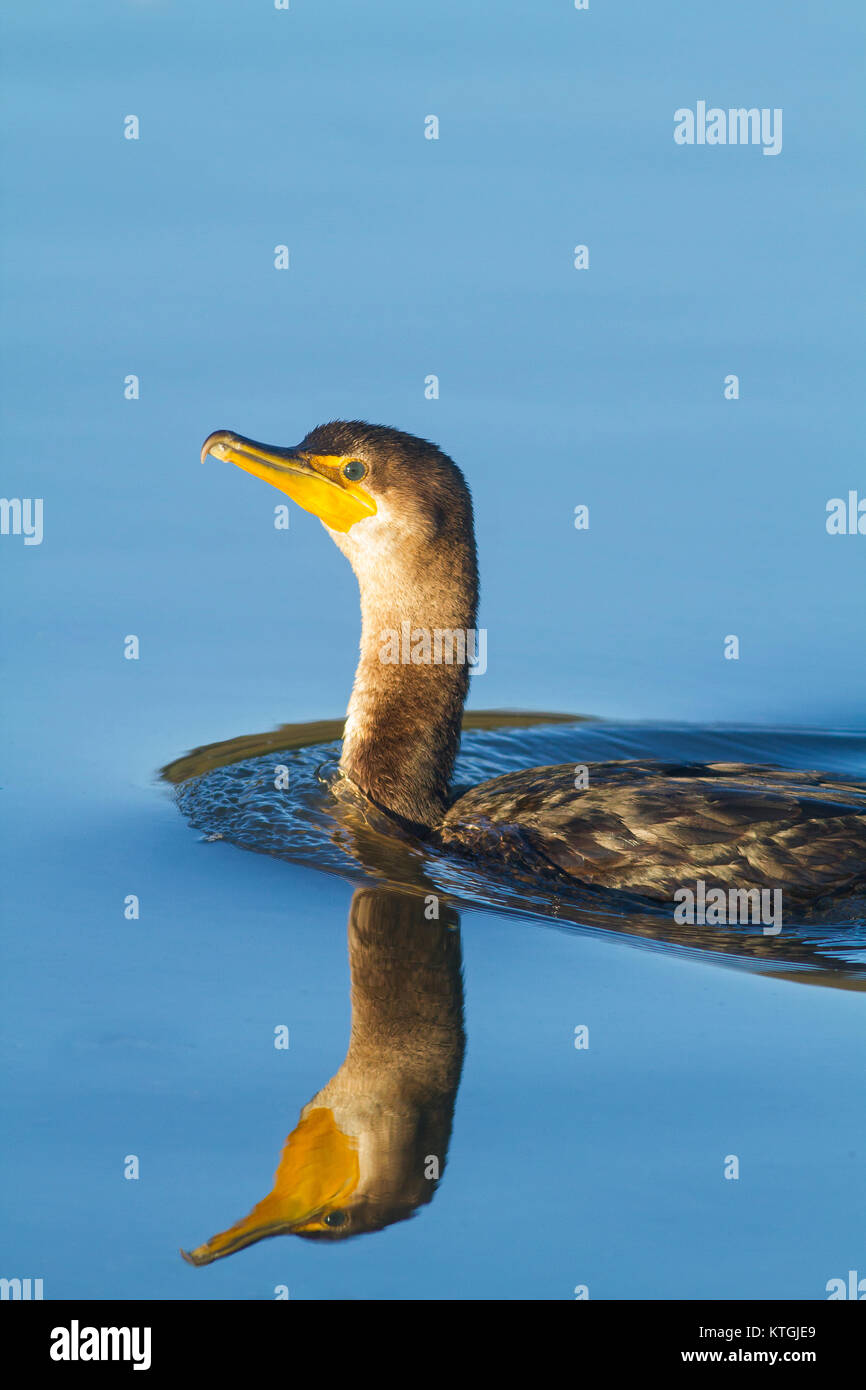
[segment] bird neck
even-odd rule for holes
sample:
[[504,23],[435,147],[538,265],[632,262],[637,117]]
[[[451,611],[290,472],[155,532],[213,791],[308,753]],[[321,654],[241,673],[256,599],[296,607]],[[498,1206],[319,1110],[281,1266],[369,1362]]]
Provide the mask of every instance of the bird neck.
[[349,1138],[358,1155],[359,1181],[353,1197],[355,1230],[372,1229],[410,1215],[412,1210],[432,1199],[446,1161],[465,1046],[459,917],[443,901],[438,920],[426,920],[424,897],[380,887],[355,890],[349,921],[349,953],[352,987],[352,1028],[348,1053],[338,1072],[305,1107],[305,1113],[321,1106],[331,1113],[339,1130]]
[[348,931],[352,994],[352,1023],[348,1053],[338,1073],[309,1104],[348,1103],[354,1096],[375,1097],[379,1103],[418,1104],[447,1099],[452,1107],[461,1071],[464,1043],[459,915],[443,901],[439,906],[439,918],[425,918],[425,897],[385,887],[356,889],[351,906]]
[[354,563],[360,587],[362,626],[360,658],[347,713],[341,766],[356,785],[381,808],[416,827],[429,828],[439,823],[448,805],[450,780],[459,743],[463,707],[468,687],[470,662],[476,658],[477,572],[472,534],[443,549],[401,560],[399,568]]

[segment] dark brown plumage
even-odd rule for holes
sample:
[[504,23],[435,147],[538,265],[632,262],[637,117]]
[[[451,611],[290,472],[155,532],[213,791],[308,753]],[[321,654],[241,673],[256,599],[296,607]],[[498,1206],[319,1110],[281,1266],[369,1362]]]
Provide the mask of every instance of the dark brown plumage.
[[458,798],[446,814],[437,834],[442,843],[511,863],[549,865],[581,882],[666,901],[690,880],[702,879],[708,886],[745,889],[769,887],[782,889],[788,906],[847,892],[866,880],[866,790],[853,783],[811,774],[737,764],[682,765],[626,761],[591,764],[587,788],[576,790],[574,766],[554,766],[509,774],[481,785]]
[[852,781],[734,764],[687,766],[632,761],[590,765],[588,787],[576,787],[572,766],[511,772],[451,800],[450,787],[469,675],[466,664],[406,659],[384,658],[385,634],[475,630],[478,584],[471,498],[461,471],[438,447],[411,435],[368,423],[336,421],[313,430],[296,450],[274,450],[226,433],[211,436],[205,445],[294,495],[286,467],[320,490],[328,477],[322,506],[297,498],[321,518],[359,580],[362,618],[361,653],[347,716],[341,765],[346,776],[379,808],[446,846],[527,871],[546,870],[589,884],[665,900],[688,880],[703,879],[707,886],[781,888],[793,902],[815,902],[866,884],[866,787]]

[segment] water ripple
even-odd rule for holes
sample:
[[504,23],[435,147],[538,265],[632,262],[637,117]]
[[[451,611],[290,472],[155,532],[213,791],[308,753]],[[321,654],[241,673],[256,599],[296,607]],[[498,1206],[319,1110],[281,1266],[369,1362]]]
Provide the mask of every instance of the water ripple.
[[[164,777],[175,784],[179,809],[205,837],[341,875],[353,882],[391,882],[418,894],[441,894],[456,906],[496,909],[582,932],[623,934],[640,944],[685,952],[850,988],[866,987],[866,901],[859,899],[786,925],[778,936],[763,936],[747,926],[701,927],[674,925],[670,908],[560,880],[519,879],[407,835],[356,793],[338,773],[339,743],[337,721],[284,727],[272,734],[242,738],[199,750],[164,769]],[[554,716],[474,715],[464,731],[455,773],[455,784],[466,787],[520,768],[627,758],[655,758],[670,761],[738,761],[866,778],[866,735],[860,732],[744,727],[609,723]]]

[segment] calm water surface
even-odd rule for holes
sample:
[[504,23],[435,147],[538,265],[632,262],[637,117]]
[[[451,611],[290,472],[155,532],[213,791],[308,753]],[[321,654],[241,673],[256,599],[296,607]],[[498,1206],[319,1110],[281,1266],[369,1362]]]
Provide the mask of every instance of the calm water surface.
[[[732,23],[728,8],[439,3],[434,17],[399,0],[319,5],[93,3],[18,7],[6,19],[9,217],[4,220],[4,495],[45,499],[43,544],[2,537],[7,753],[4,769],[4,1222],[0,1276],[43,1278],[46,1298],[272,1299],[479,1298],[657,1297],[824,1298],[827,1280],[865,1269],[864,914],[789,924],[778,938],[675,933],[657,913],[500,881],[391,837],[343,804],[336,816],[328,772],[357,654],[357,589],[348,567],[310,516],[274,530],[274,492],[228,467],[197,465],[202,438],[218,426],[289,444],[332,417],[375,419],[439,441],[466,471],[476,508],[489,671],[473,684],[470,706],[595,713],[602,721],[467,730],[458,776],[469,783],[512,767],[613,757],[739,758],[866,777],[863,537],[827,535],[826,499],[859,487],[862,245],[850,198],[861,177],[861,5],[798,14],[771,0]],[[378,1114],[401,1112],[388,1141],[372,1122],[356,1193],[378,1172],[382,1230],[342,1242],[276,1236],[199,1269],[181,1259],[264,1200],[303,1107],[341,1071],[350,1040],[351,990],[362,1048],[342,1075]],[[673,110],[703,98],[785,107],[785,151],[681,149],[672,142]],[[446,1155],[440,1178],[417,1188],[417,1156]],[[430,891],[448,904],[438,924],[417,920]],[[592,243],[591,274],[572,268],[575,242]],[[290,786],[273,791],[274,754],[283,751]],[[423,139],[425,112],[442,115],[441,141]],[[273,270],[273,246],[291,245],[291,272]],[[723,399],[726,372],[742,374],[741,400]],[[722,659],[726,633],[740,634],[741,660]],[[590,505],[591,530],[574,531],[574,505]],[[126,113],[140,115],[141,140],[122,138]],[[441,376],[440,400],[424,399],[426,374]],[[140,637],[140,660],[124,660],[125,635]],[[140,377],[139,400],[124,399],[127,374]],[[739,1157],[739,1180],[724,1180],[726,1155]]]
[[[328,779],[336,747],[316,724],[249,739],[229,740],[176,761],[166,770],[195,829],[185,827],[168,792],[151,783],[126,801],[123,815],[92,791],[74,824],[47,824],[22,933],[12,960],[17,986],[7,1001],[15,1058],[6,1098],[17,1143],[6,1161],[6,1183],[18,1196],[7,1226],[6,1262],[45,1279],[47,1297],[272,1298],[280,1285],[297,1298],[568,1298],[584,1283],[593,1297],[823,1297],[826,1280],[855,1266],[862,1227],[864,914],[785,929],[778,938],[676,939],[669,920],[499,883],[396,839],[333,802]],[[267,1238],[201,1269],[179,1257],[241,1221],[270,1191],[285,1143],[310,1099],[336,1075],[330,1094],[337,1114],[348,1092],[365,1096],[360,1186],[370,1188],[350,1241]],[[519,765],[614,756],[737,757],[863,775],[866,736],[590,723],[467,729],[457,775],[468,781]],[[139,921],[126,921],[117,905],[148,865]],[[418,1156],[443,1155],[440,1181],[418,1182]],[[273,793],[274,749],[283,746],[290,788]],[[424,921],[420,893],[443,894],[440,922]],[[740,1180],[725,1181],[722,1169],[728,1154],[740,1158]],[[344,1065],[352,1017],[352,987],[357,1054]],[[124,1160],[139,1157],[140,1180],[124,1181]],[[574,1048],[577,1026],[589,1028],[589,1048]],[[289,1029],[288,1049],[273,1046],[277,1028]],[[66,889],[58,900],[53,869],[62,866]]]

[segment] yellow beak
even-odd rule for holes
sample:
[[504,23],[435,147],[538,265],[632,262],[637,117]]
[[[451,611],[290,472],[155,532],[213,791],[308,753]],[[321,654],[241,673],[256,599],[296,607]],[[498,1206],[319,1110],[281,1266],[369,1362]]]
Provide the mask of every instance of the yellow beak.
[[332,530],[346,532],[358,521],[376,514],[377,506],[370,494],[357,483],[344,477],[341,470],[345,459],[331,455],[318,455],[293,449],[265,445],[227,431],[217,431],[207,438],[201,452],[202,463],[209,453],[218,459],[231,462],[282,491],[301,507],[315,515]]
[[205,1265],[267,1237],[299,1231],[346,1202],[358,1185],[360,1174],[358,1153],[354,1142],[339,1129],[329,1108],[317,1107],[308,1113],[288,1138],[275,1176],[273,1189],[245,1218],[191,1252],[180,1251],[186,1261],[195,1265]]

